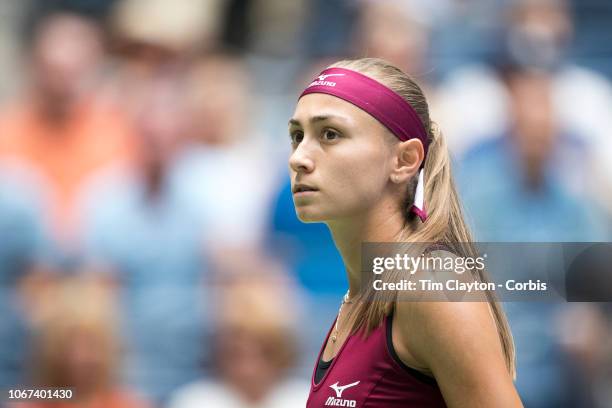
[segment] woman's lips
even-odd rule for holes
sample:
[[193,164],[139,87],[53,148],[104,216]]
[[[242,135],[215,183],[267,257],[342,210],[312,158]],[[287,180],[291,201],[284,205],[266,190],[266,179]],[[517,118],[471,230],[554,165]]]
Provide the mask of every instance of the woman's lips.
[[294,185],[292,189],[293,194],[295,194],[312,193],[317,191],[319,190],[314,187],[306,184],[301,183],[297,183],[299,184]]

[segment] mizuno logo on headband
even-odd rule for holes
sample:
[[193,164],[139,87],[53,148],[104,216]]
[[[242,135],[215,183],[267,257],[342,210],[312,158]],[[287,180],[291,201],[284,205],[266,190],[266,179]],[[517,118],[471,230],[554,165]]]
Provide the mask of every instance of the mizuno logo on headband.
[[328,86],[332,87],[336,86],[336,82],[329,81],[325,81],[327,77],[336,76],[345,76],[345,74],[323,74],[318,76],[318,80],[312,82],[308,87],[315,86]]
[[343,76],[346,74],[321,74],[323,75],[319,75],[318,78],[319,80],[324,81],[327,77],[334,76]]

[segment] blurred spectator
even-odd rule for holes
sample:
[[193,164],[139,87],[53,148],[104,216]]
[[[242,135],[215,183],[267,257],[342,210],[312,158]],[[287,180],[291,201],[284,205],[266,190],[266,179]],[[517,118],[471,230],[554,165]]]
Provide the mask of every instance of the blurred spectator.
[[182,83],[174,71],[150,80],[139,88],[138,103],[133,109],[138,146],[135,166],[117,168],[101,176],[89,185],[82,199],[82,211],[85,228],[84,234],[89,254],[95,262],[105,265],[112,270],[120,288],[124,332],[127,338],[126,374],[129,381],[160,404],[178,385],[196,379],[203,363],[206,340],[206,292],[202,282],[206,274],[206,262],[204,238],[207,234],[205,219],[205,203],[197,200],[188,192],[201,181],[198,174],[181,171],[177,167],[177,161],[184,149],[190,124]]
[[188,385],[177,392],[168,407],[173,408],[217,407],[238,408],[267,408],[296,407],[305,405],[309,387],[308,381],[291,380],[289,370],[296,362],[297,345],[295,327],[296,315],[291,306],[296,304],[296,299],[283,281],[270,276],[269,266],[264,270],[250,264],[248,275],[221,280],[218,307],[219,314],[215,340],[215,361],[216,375],[214,380],[202,380]]
[[244,130],[249,124],[250,119],[251,99],[249,92],[252,86],[249,74],[242,58],[235,54],[219,52],[207,55],[197,60],[190,69],[189,78],[189,95],[195,128],[191,139],[195,142],[211,148],[232,148],[243,143],[256,144],[256,135],[245,135]]
[[[612,169],[607,158],[612,152],[612,144],[609,133],[612,128],[612,120],[608,112],[612,111],[612,89],[609,82],[599,74],[574,64],[568,58],[573,36],[572,16],[565,0],[521,0],[509,4],[506,10],[507,22],[503,27],[502,40],[494,65],[498,68],[497,72],[484,65],[473,65],[460,68],[450,75],[441,88],[433,111],[448,136],[450,147],[456,155],[461,156],[480,141],[502,132],[510,120],[509,97],[498,73],[516,68],[547,73],[550,79],[553,114],[552,120],[561,128],[581,140],[589,159],[581,159],[581,166],[565,172],[559,179],[575,193],[592,195],[612,214]],[[527,107],[537,109],[532,102],[526,101]]]
[[[506,77],[510,102],[509,110],[512,116],[508,129],[502,136],[495,137],[477,146],[465,155],[461,164],[459,180],[464,188],[463,198],[473,220],[480,241],[502,240],[561,241],[587,241],[608,240],[610,232],[606,229],[608,218],[597,211],[588,197],[579,201],[562,182],[561,174],[574,171],[579,172],[581,164],[589,160],[589,152],[582,141],[565,130],[555,119],[553,104],[553,85],[551,76],[545,73],[519,69],[508,73]],[[517,227],[517,219],[527,225],[527,229]],[[567,152],[573,154],[568,159]]]
[[130,149],[129,130],[120,113],[96,98],[97,81],[96,76],[103,59],[102,34],[95,21],[78,15],[62,12],[54,12],[41,18],[34,32],[30,53],[31,75],[28,88],[6,108],[0,114],[0,160],[7,167],[25,169],[40,181],[34,186],[31,178],[22,181],[40,190],[42,196],[45,221],[55,239],[66,246],[73,245],[78,222],[74,212],[75,199],[84,182],[97,171],[107,165],[128,158]]
[[[468,217],[473,224],[476,239],[481,242],[510,241],[530,242],[587,241],[609,240],[609,233],[605,227],[608,218],[594,210],[588,198],[578,199],[559,181],[559,165],[573,163],[561,160],[559,152],[565,147],[584,156],[582,144],[559,126],[554,117],[552,78],[548,73],[517,69],[508,72],[505,78],[510,99],[511,124],[503,135],[491,139],[475,147],[464,156],[458,175],[458,180]],[[555,319],[564,311],[559,304],[510,303],[505,304],[517,348],[517,388],[526,407],[590,407],[592,403],[585,377],[576,370],[574,361],[563,351],[555,327]]]
[[31,346],[30,386],[42,388],[53,387],[73,389],[74,400],[68,401],[13,403],[9,407],[37,408],[44,407],[62,408],[74,406],[75,402],[81,407],[128,408],[144,408],[149,406],[144,401],[118,383],[118,365],[120,358],[120,337],[116,327],[117,317],[114,307],[114,299],[107,286],[90,277],[81,277],[58,279],[38,294],[44,297],[38,300],[34,318],[35,326],[34,339]]
[[251,96],[252,79],[243,60],[239,57],[224,53],[214,53],[199,59],[191,68],[188,81],[188,96],[193,124],[189,147],[181,159],[179,171],[194,175],[198,181],[191,184],[191,192],[206,213],[207,219],[208,245],[212,251],[217,247],[258,245],[264,227],[266,208],[271,187],[276,178],[273,172],[276,168],[276,163],[268,157],[270,153],[263,137],[255,130],[253,104],[257,100]]

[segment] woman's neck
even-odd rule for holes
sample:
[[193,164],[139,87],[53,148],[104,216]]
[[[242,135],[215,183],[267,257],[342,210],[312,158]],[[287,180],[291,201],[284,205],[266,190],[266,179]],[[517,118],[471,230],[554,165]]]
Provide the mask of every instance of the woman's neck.
[[396,242],[404,230],[404,220],[402,215],[397,209],[383,204],[368,213],[344,219],[331,221],[327,223],[337,248],[341,254],[346,269],[351,297],[359,293],[361,278],[361,258],[362,242]]

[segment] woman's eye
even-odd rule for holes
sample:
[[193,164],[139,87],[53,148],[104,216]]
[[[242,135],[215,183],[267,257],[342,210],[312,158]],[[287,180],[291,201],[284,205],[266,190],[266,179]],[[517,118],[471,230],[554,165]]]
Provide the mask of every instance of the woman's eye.
[[295,131],[290,133],[290,137],[292,144],[297,144],[301,142],[303,138],[303,133],[300,131]]
[[323,139],[326,141],[331,141],[336,139],[339,138],[340,135],[335,131],[330,129],[326,129],[323,133]]

